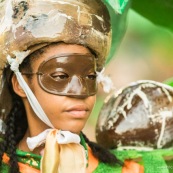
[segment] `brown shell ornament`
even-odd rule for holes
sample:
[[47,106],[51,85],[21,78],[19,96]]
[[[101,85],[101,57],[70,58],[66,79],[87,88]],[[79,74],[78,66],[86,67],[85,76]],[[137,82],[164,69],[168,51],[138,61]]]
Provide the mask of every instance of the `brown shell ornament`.
[[173,88],[165,84],[159,82],[148,80],[143,80],[134,82],[126,87],[115,92],[106,99],[100,112],[97,123],[96,128],[96,138],[98,143],[107,148],[122,148],[127,149],[134,148],[167,148],[173,146]]

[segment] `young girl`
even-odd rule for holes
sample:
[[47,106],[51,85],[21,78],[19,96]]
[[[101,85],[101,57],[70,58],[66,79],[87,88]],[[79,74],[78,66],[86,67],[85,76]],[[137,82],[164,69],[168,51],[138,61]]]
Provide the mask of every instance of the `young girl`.
[[0,166],[1,172],[20,172],[24,173],[31,172],[56,173],[54,172],[64,173],[103,172],[121,172],[122,164],[113,154],[94,143],[89,141],[82,131],[95,103],[97,88],[97,81],[104,78],[100,72],[103,68],[105,60],[109,52],[111,39],[111,31],[109,14],[105,5],[99,0],[67,0],[63,1],[45,0],[21,1],[7,0],[1,2],[0,55],[2,61],[1,66],[3,70],[2,79],[2,86],[0,100],[1,117],[6,125],[5,130],[5,134],[1,142],[0,154],[1,158]]

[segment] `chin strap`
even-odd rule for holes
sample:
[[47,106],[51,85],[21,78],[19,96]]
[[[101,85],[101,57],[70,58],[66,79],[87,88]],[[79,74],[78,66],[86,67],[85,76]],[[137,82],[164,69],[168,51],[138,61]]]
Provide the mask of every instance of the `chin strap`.
[[41,160],[41,173],[71,173],[85,173],[86,171],[87,162],[86,153],[84,148],[80,143],[80,139],[79,135],[71,133],[72,132],[67,131],[63,131],[55,129],[47,129],[39,135],[32,138],[28,138],[27,141],[28,147],[32,150],[40,145],[45,142],[45,146],[42,159]]
[[7,59],[11,69],[15,74],[20,85],[24,91],[26,95],[31,106],[35,113],[38,117],[42,121],[49,126],[49,127],[54,128],[54,127],[50,121],[42,108],[37,99],[33,93],[32,91],[27,84],[19,71],[19,66],[22,62],[24,58],[28,55],[29,52],[28,51],[26,52],[15,52],[16,58],[14,59],[10,57],[12,56],[7,56]]

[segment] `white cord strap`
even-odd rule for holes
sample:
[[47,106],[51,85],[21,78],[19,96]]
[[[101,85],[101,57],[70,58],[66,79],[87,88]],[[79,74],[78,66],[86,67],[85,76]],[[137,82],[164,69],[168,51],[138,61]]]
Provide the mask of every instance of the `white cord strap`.
[[18,56],[14,59],[9,56],[8,55],[7,59],[10,65],[11,69],[16,75],[18,81],[20,85],[24,91],[26,95],[31,106],[35,113],[40,119],[41,120],[50,127],[54,128],[52,124],[49,120],[47,116],[43,110],[37,99],[27,84],[19,71],[19,68],[20,62],[21,64],[26,55],[27,57],[27,52],[23,53],[22,51],[20,54],[18,52]]
[[116,88],[113,86],[113,83],[111,79],[111,78],[105,75],[104,72],[105,69],[103,68],[101,72],[96,72],[97,74],[97,83],[99,84],[100,82],[101,86],[102,84],[103,90],[105,93],[108,93],[112,90]]

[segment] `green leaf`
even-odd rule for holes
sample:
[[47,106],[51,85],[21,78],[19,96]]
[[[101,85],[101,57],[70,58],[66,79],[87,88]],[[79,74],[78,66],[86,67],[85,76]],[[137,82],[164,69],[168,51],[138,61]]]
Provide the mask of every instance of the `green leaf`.
[[173,31],[173,0],[137,0],[132,0],[131,8],[138,13],[149,20],[155,24],[159,26],[164,27],[170,30],[171,31]]
[[130,7],[130,1],[128,0],[101,0],[104,2],[108,9],[111,17],[112,35],[112,43],[110,53],[107,59],[106,63],[107,65],[114,56],[122,40],[126,30],[127,24],[126,20],[128,11]]

